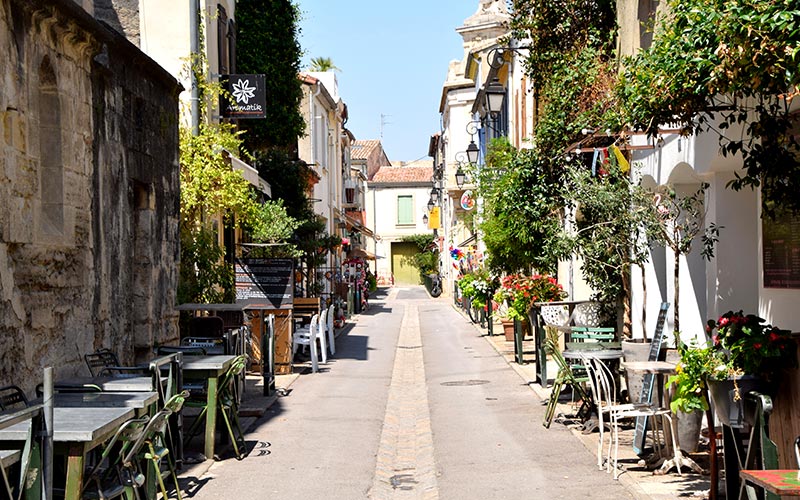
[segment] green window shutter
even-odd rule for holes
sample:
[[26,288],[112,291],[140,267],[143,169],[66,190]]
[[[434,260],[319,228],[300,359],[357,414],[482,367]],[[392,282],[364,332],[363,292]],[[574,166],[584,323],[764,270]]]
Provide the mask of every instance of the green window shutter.
[[414,216],[413,197],[409,195],[402,195],[397,197],[397,225],[410,225],[414,224]]

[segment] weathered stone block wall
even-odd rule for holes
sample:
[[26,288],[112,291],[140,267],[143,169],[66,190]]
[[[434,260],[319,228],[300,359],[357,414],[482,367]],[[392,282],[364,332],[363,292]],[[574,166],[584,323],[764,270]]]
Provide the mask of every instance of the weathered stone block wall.
[[0,384],[17,383],[29,392],[41,380],[41,367],[54,365],[57,378],[87,373],[82,356],[100,347],[112,348],[126,364],[148,356],[153,345],[178,338],[174,307],[177,282],[179,195],[177,82],[120,35],[100,25],[70,0],[0,0],[0,268]]

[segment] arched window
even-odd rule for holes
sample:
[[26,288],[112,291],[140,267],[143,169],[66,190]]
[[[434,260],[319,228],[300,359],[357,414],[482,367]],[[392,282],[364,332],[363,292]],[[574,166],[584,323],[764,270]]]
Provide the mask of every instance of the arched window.
[[51,63],[49,56],[44,56],[39,71],[38,104],[39,148],[40,167],[39,172],[41,210],[39,220],[39,231],[42,236],[61,236],[64,231],[64,191],[62,153],[62,137],[60,111],[60,102],[56,74]]

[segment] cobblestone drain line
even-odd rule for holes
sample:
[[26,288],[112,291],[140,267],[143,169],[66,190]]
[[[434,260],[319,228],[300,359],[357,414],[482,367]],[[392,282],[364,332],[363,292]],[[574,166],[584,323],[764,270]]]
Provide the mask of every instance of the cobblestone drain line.
[[417,306],[407,303],[400,331],[385,415],[377,457],[375,474],[369,498],[376,500],[413,499],[435,500],[439,498],[433,447],[433,443]]

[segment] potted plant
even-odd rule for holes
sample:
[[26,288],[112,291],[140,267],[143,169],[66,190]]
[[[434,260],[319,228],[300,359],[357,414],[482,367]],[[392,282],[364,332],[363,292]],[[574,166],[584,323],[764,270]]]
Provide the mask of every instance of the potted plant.
[[[493,297],[496,302],[506,304],[507,308],[506,319],[511,322],[515,320],[522,322],[524,329],[528,319],[528,313],[535,302],[548,302],[560,300],[566,295],[563,289],[553,277],[545,275],[536,275],[530,276],[513,274],[505,277],[501,280],[500,287]],[[507,340],[513,340],[513,322],[510,335],[506,333]]]
[[674,389],[670,404],[670,410],[678,417],[678,440],[682,450],[693,452],[697,449],[703,412],[709,408],[706,398],[706,381],[716,362],[711,348],[682,344],[678,349],[680,358],[676,365],[676,373],[669,377],[666,385],[668,391],[671,385]]
[[751,314],[729,311],[715,321],[709,320],[707,330],[711,337],[709,347],[684,346],[679,347],[680,359],[676,368],[676,374],[670,377],[667,386],[674,384],[675,390],[672,402],[672,410],[688,411],[708,408],[703,389],[708,388],[718,418],[725,424],[738,423],[742,416],[741,396],[752,390],[771,392],[780,370],[796,365],[796,350],[788,331],[766,324],[764,319]]
[[741,310],[737,312],[730,311],[722,315],[716,322],[709,321],[708,330],[711,335],[711,344],[709,348],[712,358],[712,365],[706,374],[709,390],[717,416],[725,425],[740,424],[743,415],[741,402],[742,395],[752,390],[768,393],[772,392],[781,370],[796,366],[796,347],[789,331],[767,324],[764,319],[752,314],[745,315]]

